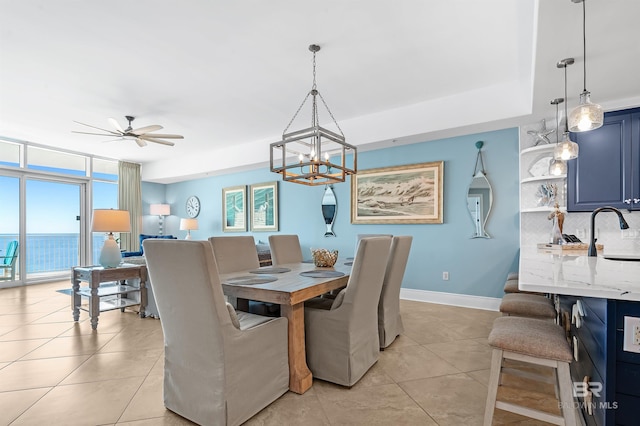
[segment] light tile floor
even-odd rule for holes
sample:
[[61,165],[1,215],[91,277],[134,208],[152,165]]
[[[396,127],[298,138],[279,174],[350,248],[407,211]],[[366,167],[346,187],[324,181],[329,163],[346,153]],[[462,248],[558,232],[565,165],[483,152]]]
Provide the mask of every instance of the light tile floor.
[[[191,423],[165,409],[162,402],[163,338],[160,319],[141,319],[133,312],[110,311],[101,313],[97,331],[92,332],[86,312],[82,312],[79,323],[72,322],[69,296],[54,291],[69,287],[68,281],[0,290],[0,425],[187,425]],[[500,313],[410,301],[400,301],[406,332],[382,353],[379,360],[357,384],[349,389],[318,380],[303,396],[288,392],[248,421],[250,425],[482,425],[491,354],[486,341],[493,321]],[[530,401],[531,406],[558,412],[553,387],[505,375],[501,396],[514,401]],[[529,425],[544,424],[498,410],[494,420],[495,425]]]

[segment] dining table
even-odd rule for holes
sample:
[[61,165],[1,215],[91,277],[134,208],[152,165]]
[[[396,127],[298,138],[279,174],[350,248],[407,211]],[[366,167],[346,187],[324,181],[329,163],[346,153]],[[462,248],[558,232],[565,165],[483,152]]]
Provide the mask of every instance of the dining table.
[[220,274],[220,278],[225,295],[237,300],[238,308],[245,311],[249,300],[280,304],[280,315],[288,319],[289,390],[302,395],[312,386],[313,376],[306,363],[304,311],[304,302],[336,289],[346,286],[351,272],[351,262],[338,260],[333,267],[317,267],[311,262],[293,263],[262,267],[257,269]]

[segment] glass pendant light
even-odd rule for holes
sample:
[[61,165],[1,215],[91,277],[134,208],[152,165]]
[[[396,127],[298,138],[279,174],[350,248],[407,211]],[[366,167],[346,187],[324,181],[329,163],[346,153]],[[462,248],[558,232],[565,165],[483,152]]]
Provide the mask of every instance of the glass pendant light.
[[583,70],[584,84],[583,91],[580,95],[580,104],[570,114],[568,127],[571,132],[580,132],[593,130],[603,126],[604,112],[600,105],[592,103],[590,99],[590,93],[586,87],[586,15],[585,4],[586,0],[570,0],[575,3],[582,2],[583,6]]
[[[554,159],[559,160],[566,161],[577,158],[579,153],[579,145],[571,140],[568,126],[567,109],[567,102],[565,102],[565,130],[563,134],[563,140],[556,144],[556,148],[554,150]],[[565,97],[563,101],[567,99],[567,66],[574,63],[574,58],[566,58],[561,60],[557,64],[557,68],[564,68],[564,83]],[[557,128],[559,131],[559,124]]]
[[566,161],[559,158],[556,158],[555,153],[560,146],[558,132],[559,134],[559,124],[558,105],[563,102],[564,102],[564,98],[557,98],[553,100],[552,99],[551,104],[556,106],[556,147],[554,150],[554,158],[550,164],[549,169],[549,174],[553,176],[559,176],[567,174],[567,168]]

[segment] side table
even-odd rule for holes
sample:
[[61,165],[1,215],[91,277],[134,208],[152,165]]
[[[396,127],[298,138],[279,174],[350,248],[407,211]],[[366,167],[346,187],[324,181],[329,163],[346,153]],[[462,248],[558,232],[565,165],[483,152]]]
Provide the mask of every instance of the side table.
[[[72,267],[72,294],[71,305],[74,321],[79,321],[80,309],[88,311],[90,318],[92,329],[97,329],[99,312],[121,308],[122,312],[126,306],[140,305],[140,317],[144,319],[147,300],[146,284],[147,278],[147,270],[145,265],[123,264],[115,268],[105,268],[101,266]],[[89,299],[87,308],[83,307],[81,303],[83,295]],[[135,280],[139,280],[138,286],[127,284],[126,280]],[[88,287],[81,288],[79,284],[84,281],[88,283]],[[117,282],[117,284],[101,285],[101,283]]]

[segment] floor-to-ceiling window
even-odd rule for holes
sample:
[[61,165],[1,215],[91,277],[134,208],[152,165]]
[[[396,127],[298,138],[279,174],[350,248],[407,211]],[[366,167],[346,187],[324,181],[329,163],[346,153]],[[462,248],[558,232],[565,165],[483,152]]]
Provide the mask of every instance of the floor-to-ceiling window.
[[19,267],[19,257],[13,258],[16,254],[11,252],[11,244],[18,241],[19,229],[19,208],[20,178],[13,176],[0,176],[0,265],[0,284],[13,281],[20,280]]
[[0,262],[8,244],[12,241],[19,241],[19,246],[15,277],[9,280],[0,274],[0,287],[10,285],[56,279],[67,277],[72,266],[94,263],[105,236],[90,233],[92,208],[117,208],[117,161],[97,158],[77,153],[66,152],[17,141],[0,140]]
[[27,280],[36,280],[44,277],[51,278],[68,276],[71,267],[79,265],[82,245],[80,220],[81,216],[81,199],[86,184],[82,184],[29,178],[26,181],[26,240],[25,244],[27,265]]

